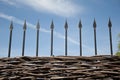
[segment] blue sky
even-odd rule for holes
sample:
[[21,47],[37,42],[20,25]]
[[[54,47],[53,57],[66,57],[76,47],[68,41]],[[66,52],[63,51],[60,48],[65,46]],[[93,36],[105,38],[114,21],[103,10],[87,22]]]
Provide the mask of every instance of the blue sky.
[[110,17],[112,22],[113,48],[114,53],[118,52],[117,51],[118,37],[119,32],[120,34],[120,0],[0,0],[0,57],[7,57],[8,53],[9,32],[9,30],[10,22],[13,21],[14,28],[13,30],[12,47],[11,56],[13,57],[17,56],[21,56],[22,50],[23,27],[24,20],[26,19],[27,23],[26,41],[25,48],[25,56],[35,56],[36,50],[36,25],[39,19],[40,25],[40,30],[39,51],[39,56],[49,56],[50,54],[50,26],[52,19],[54,22],[55,27],[54,32],[54,55],[56,56],[60,55],[64,55],[64,26],[66,19],[68,22],[68,27],[69,25],[68,32],[68,55],[73,56],[78,56],[79,54],[79,32],[78,25],[80,18],[82,21],[82,26],[83,24],[82,30],[82,34],[83,56],[93,56],[94,54],[94,47],[93,26],[93,21],[95,17],[97,24],[97,39],[98,55],[108,55],[110,54],[109,43],[108,22],[109,17]]

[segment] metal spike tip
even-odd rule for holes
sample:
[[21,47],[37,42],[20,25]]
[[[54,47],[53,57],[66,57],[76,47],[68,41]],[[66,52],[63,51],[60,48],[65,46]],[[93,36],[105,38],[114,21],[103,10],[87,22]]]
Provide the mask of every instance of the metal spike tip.
[[66,19],[65,25],[65,29],[67,29],[68,28],[68,24]]
[[27,26],[26,25],[26,21],[25,19],[23,29],[26,30]]
[[11,20],[10,29],[11,31],[13,28],[13,22]]
[[96,25],[96,20],[94,18],[93,27],[96,28],[97,24]]
[[53,20],[52,20],[50,28],[53,29],[54,29],[54,25]]
[[37,27],[36,26],[37,30],[40,29],[40,25],[38,20]]
[[82,24],[80,19],[79,24],[79,28],[82,28]]
[[109,17],[108,27],[112,27],[112,24],[110,19]]

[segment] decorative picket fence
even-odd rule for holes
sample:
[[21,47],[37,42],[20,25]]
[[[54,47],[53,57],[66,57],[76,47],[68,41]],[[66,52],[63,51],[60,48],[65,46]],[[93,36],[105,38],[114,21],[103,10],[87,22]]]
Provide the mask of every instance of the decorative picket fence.
[[[78,26],[79,30],[79,43],[80,45],[79,44],[80,50],[80,56],[82,56],[82,23],[80,19]],[[110,18],[109,19],[108,24],[109,32],[110,44],[110,48],[111,56],[113,56],[112,40],[112,31],[111,33],[112,24]],[[22,56],[24,56],[25,47],[25,43],[26,33],[27,26],[26,23],[27,25],[26,21],[27,20],[25,20],[23,28],[23,36],[22,51]],[[53,48],[54,44],[53,46],[53,39],[54,35],[53,37],[54,31],[54,24],[52,20],[50,27],[51,31],[51,44],[50,48],[51,46],[50,56],[53,56],[54,55],[53,52],[54,49]],[[11,54],[11,50],[12,36],[13,26],[13,22],[11,22],[10,26],[10,30],[9,43],[8,52],[8,56],[9,58]],[[69,55],[68,54],[68,50],[67,52],[68,49],[67,48],[67,39],[68,29],[68,25],[67,20],[66,20],[64,28],[65,28],[65,56]],[[93,23],[94,35],[94,41],[95,51],[95,55],[97,55],[97,47],[96,32],[97,25],[96,22],[95,18]],[[39,34],[40,26],[38,21],[36,28],[37,29],[37,33],[36,36],[37,34],[36,45],[36,56],[38,56],[39,49],[38,51],[39,45]]]

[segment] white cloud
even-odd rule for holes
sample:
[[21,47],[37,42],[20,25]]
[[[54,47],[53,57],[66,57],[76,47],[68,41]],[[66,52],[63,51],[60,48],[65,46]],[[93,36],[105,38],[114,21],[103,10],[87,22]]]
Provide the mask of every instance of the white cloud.
[[68,17],[74,16],[78,14],[83,12],[83,7],[77,5],[72,1],[74,0],[4,0],[6,1],[2,0],[3,1],[10,4],[23,5],[28,6],[30,8],[35,10],[39,12],[50,13],[61,16]]
[[14,5],[15,6],[17,4],[10,0],[0,0],[1,1],[6,3],[10,5]]

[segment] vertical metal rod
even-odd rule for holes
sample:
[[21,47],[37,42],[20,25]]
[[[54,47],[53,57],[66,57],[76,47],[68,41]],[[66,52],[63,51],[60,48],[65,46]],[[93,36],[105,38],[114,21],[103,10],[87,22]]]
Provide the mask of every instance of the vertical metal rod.
[[22,52],[22,56],[24,56],[25,44],[25,42],[26,30],[24,30],[23,35],[23,41]]
[[97,47],[96,36],[96,28],[94,28],[94,41],[95,51],[95,55],[97,55]]
[[110,44],[111,56],[113,56],[113,52],[112,41],[112,35],[111,28],[109,28],[109,34],[110,40]]
[[37,29],[37,36],[36,47],[36,57],[38,57],[38,53],[39,45],[39,29]]
[[36,57],[38,57],[39,44],[39,28],[40,30],[39,20],[36,27],[37,31],[37,35],[36,38],[37,36],[36,43]]
[[65,29],[65,56],[67,56],[67,29]]
[[11,53],[11,49],[12,37],[12,30],[10,30],[9,44],[8,53],[8,57],[10,57]]
[[51,56],[53,56],[53,29],[51,29]]
[[80,38],[79,36],[80,40],[80,56],[82,56],[82,32],[80,31],[82,31],[80,27],[79,30],[79,34]]
[[26,25],[26,20],[25,20],[23,28],[23,39],[22,52],[22,56],[24,56],[25,46],[25,42],[26,30],[27,26]]
[[80,56],[82,56],[82,24],[80,19],[78,27],[79,29],[79,42],[80,40],[79,44],[80,52]]
[[50,28],[51,30],[51,56],[53,56],[53,37],[54,25],[53,20],[52,20]]
[[113,52],[112,41],[112,30],[111,32],[112,24],[110,18],[109,19],[108,25],[109,29],[109,33],[110,43],[110,48],[111,56],[113,56]]
[[96,29],[97,25],[95,19],[94,20],[93,26],[94,30],[94,41],[95,51],[95,55],[97,55],[97,46],[96,33]]
[[66,20],[65,24],[64,28],[65,26],[65,56],[67,56],[67,31],[68,27],[67,20]]
[[12,34],[13,26],[13,22],[11,22],[10,27],[10,31],[9,42],[8,53],[8,57],[12,56],[11,55],[11,48],[12,38]]

